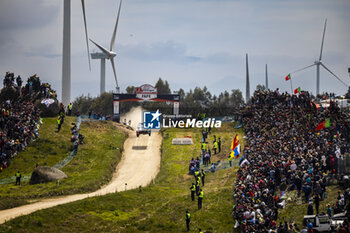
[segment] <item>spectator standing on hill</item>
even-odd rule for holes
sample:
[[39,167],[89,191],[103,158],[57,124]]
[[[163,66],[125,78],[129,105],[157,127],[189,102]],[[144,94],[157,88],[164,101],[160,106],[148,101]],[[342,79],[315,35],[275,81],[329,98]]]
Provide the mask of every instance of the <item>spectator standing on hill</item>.
[[200,176],[197,176],[196,179],[196,195],[200,194],[199,193],[200,183]]
[[72,108],[72,103],[70,102],[68,106],[68,116],[71,116]]
[[208,147],[208,152],[209,156],[208,163],[211,163],[211,151]]
[[207,148],[206,142],[203,142],[201,146],[202,153],[203,155],[206,151],[206,147]]
[[92,111],[93,110],[89,109],[88,112],[89,119],[91,119]]
[[63,124],[64,123],[65,113],[64,111],[61,111],[59,114],[61,118],[61,124]]
[[318,216],[319,212],[320,199],[319,195],[315,194],[314,198],[316,213]]
[[76,139],[74,142],[74,155],[78,154],[77,153],[78,148],[79,144],[79,140]]
[[214,148],[213,146],[214,152],[215,155],[217,153],[218,145],[217,141],[214,142]]
[[199,170],[195,170],[194,175],[195,179],[200,175],[200,171]]
[[313,205],[312,201],[310,201],[307,208],[307,215],[313,215]]
[[218,151],[220,154],[221,150],[221,137],[219,137],[218,140]]
[[28,83],[29,89],[29,93],[31,93],[33,89],[33,82],[30,80]]
[[60,103],[59,112],[59,116],[62,112],[64,115],[65,111],[65,107],[63,103]]
[[200,172],[202,182],[202,186],[204,186],[205,180],[204,181],[205,177],[205,174],[202,168],[201,170],[201,174]]
[[190,226],[191,216],[188,209],[187,211],[186,209],[186,213],[185,217],[186,223],[187,231],[190,231]]
[[208,133],[207,135],[207,132],[205,128],[203,128],[202,133],[202,142],[204,143],[206,141],[207,137]]
[[328,203],[327,213],[329,217],[332,217],[332,210],[330,205]]
[[232,167],[232,163],[233,159],[229,154],[228,159],[230,167]]
[[195,165],[197,170],[199,171],[200,167],[200,160],[198,156],[195,161]]
[[201,190],[203,189],[200,189],[198,197],[198,209],[199,211],[202,207],[202,203],[204,195],[203,191]]
[[62,122],[61,116],[58,116],[57,121],[58,129],[57,127],[57,132],[59,132],[61,128]]
[[194,201],[194,198],[196,190],[196,186],[193,182],[190,188],[191,192],[191,200]]
[[16,174],[15,173],[16,181],[16,186],[17,184],[20,185],[20,183],[21,177],[22,177],[20,172],[18,170]]
[[21,88],[22,84],[22,80],[20,76],[18,75],[16,79],[17,84],[18,88]]

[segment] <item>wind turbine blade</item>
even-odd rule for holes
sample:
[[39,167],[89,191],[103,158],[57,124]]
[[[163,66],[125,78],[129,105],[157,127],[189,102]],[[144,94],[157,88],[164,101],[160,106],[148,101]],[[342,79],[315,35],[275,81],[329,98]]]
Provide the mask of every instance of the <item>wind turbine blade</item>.
[[114,61],[114,58],[112,58],[110,59],[113,70],[116,83],[116,84],[117,90],[119,86],[118,85],[117,77],[116,72]]
[[97,43],[91,39],[88,39],[93,43],[104,53],[108,56],[112,55],[110,53],[110,51],[109,51],[105,48]]
[[86,18],[85,9],[85,5],[84,0],[81,0],[82,6],[83,15],[84,23],[85,31],[86,41],[87,51],[89,66],[89,70],[91,71],[90,53],[89,51],[88,36],[87,25]]
[[325,33],[326,29],[327,19],[325,19],[324,29],[323,34],[321,46],[320,54],[319,61],[321,61],[322,57],[323,48]]
[[119,20],[120,12],[121,8],[122,0],[120,2],[120,3],[117,17],[116,22],[112,36],[110,47],[110,51],[113,51],[114,49],[115,40],[117,31],[118,24]]
[[330,73],[343,84],[347,87],[349,87],[349,85],[344,82],[337,76],[328,68],[322,63],[320,63],[323,68],[324,68]]
[[315,65],[316,64],[312,64],[310,65],[305,67],[292,72],[290,74],[296,73],[300,71],[304,70],[311,67]]

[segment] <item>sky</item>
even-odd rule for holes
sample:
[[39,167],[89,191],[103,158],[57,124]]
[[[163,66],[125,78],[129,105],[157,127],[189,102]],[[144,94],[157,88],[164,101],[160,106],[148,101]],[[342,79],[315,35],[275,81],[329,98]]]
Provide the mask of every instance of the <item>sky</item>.
[[[123,0],[115,45],[117,55],[115,59],[118,80],[122,93],[129,85],[155,84],[159,77],[169,82],[172,92],[182,88],[186,91],[199,87],[207,86],[211,93],[216,94],[226,90],[239,89],[245,94],[245,55],[249,55],[250,91],[252,94],[258,84],[265,84],[265,64],[268,64],[269,88],[291,92],[290,82],[285,81],[284,77],[295,70],[312,64],[319,58],[324,22],[328,18],[322,62],[346,83],[350,83],[348,71],[350,64],[350,0],[176,0]],[[8,70],[25,79],[31,75],[37,74],[43,82],[49,82],[61,97],[63,15],[63,0],[0,0],[0,76],[4,76]],[[91,73],[89,70],[86,47],[81,2],[74,0],[71,5],[71,48],[71,60],[72,100],[81,95],[99,96],[100,86],[100,60],[91,60]],[[108,48],[110,43],[118,10],[119,0],[85,0],[88,31],[90,38]],[[316,90],[316,66],[291,75],[294,88],[300,87],[315,94]],[[339,95],[345,94],[348,88],[338,81],[321,67],[320,92],[333,92]],[[110,62],[106,60],[106,91],[115,91],[115,82]],[[90,52],[100,51],[93,44],[89,43]]]

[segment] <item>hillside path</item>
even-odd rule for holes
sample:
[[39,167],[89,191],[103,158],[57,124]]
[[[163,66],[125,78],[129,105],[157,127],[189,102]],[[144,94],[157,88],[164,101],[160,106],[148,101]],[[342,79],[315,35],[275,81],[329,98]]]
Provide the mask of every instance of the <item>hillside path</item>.
[[124,148],[122,158],[117,167],[109,184],[94,192],[85,194],[78,194],[46,199],[34,203],[0,211],[0,225],[7,221],[16,217],[29,214],[39,210],[84,199],[89,197],[105,195],[111,193],[123,191],[136,188],[140,186],[146,186],[155,178],[159,171],[161,158],[161,146],[162,138],[159,132],[152,132],[151,136],[145,135],[141,135],[137,138],[135,131],[127,130],[129,135],[128,139],[124,142]]

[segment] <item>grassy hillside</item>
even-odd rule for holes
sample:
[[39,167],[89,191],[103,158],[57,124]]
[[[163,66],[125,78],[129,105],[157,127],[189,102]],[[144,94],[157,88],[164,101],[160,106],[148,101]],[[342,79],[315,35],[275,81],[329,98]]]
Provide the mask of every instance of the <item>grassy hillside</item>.
[[[70,194],[75,193],[89,192],[97,189],[108,182],[116,165],[120,161],[123,144],[127,136],[122,132],[114,127],[112,122],[83,122],[80,127],[80,131],[85,137],[85,144],[79,146],[78,153],[69,164],[61,169],[67,174],[68,178],[60,181],[59,187],[56,182],[34,185],[29,185],[29,181],[23,182],[21,186],[15,186],[14,183],[0,185],[0,209],[11,207],[26,203],[26,199]],[[0,180],[14,175],[18,169],[22,175],[30,175],[37,163],[43,166],[53,166],[63,160],[72,151],[73,146],[70,141],[71,133],[70,128],[72,122],[76,122],[76,118],[68,117],[65,121],[60,132],[55,132],[57,127],[55,118],[49,118],[45,119],[39,133],[39,138],[30,144],[25,151],[19,153],[12,161],[9,167],[0,174]]]
[[[232,232],[234,223],[230,214],[232,210],[233,201],[232,196],[235,177],[235,169],[231,168],[207,174],[205,179],[203,208],[197,211],[197,198],[195,202],[190,201],[190,192],[189,188],[193,180],[193,176],[188,175],[188,165],[191,158],[199,155],[201,134],[199,129],[170,129],[163,133],[164,137],[162,152],[161,170],[154,183],[140,191],[134,190],[92,198],[36,212],[30,215],[17,218],[0,226],[0,232],[133,232],[185,232],[185,210],[189,209],[192,217],[191,232],[197,232],[199,227],[208,232]],[[225,158],[230,149],[230,145],[235,132],[232,125],[226,125],[222,128],[213,131],[208,140],[212,143],[212,135],[221,136],[223,143],[224,153],[214,156],[213,161]],[[192,136],[195,145],[172,145],[171,142],[174,137]]]

